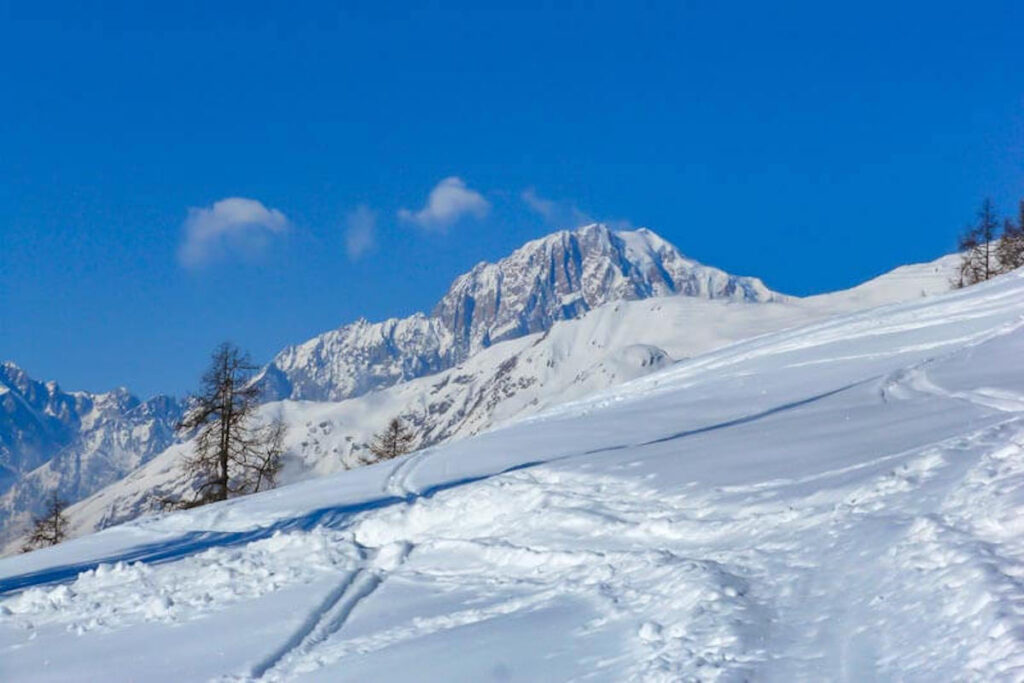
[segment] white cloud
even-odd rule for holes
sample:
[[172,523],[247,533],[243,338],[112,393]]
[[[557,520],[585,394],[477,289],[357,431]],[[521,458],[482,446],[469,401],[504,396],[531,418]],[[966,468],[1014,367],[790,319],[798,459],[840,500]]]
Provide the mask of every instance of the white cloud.
[[415,212],[402,208],[398,213],[400,219],[414,223],[424,228],[443,232],[465,216],[484,217],[489,212],[491,205],[481,194],[471,189],[459,177],[451,176],[440,181],[430,192],[426,206]]
[[264,250],[272,237],[286,233],[289,228],[289,221],[283,213],[276,209],[269,209],[257,200],[238,197],[221,199],[208,208],[190,208],[183,226],[184,237],[178,252],[179,263],[188,268],[198,268],[235,254],[250,258],[257,256]]
[[360,205],[346,215],[345,247],[350,260],[356,260],[373,248],[376,242],[376,228],[377,214],[366,205]]
[[561,201],[544,198],[538,195],[534,188],[528,188],[520,196],[530,209],[539,214],[548,224],[560,229],[571,229],[596,222],[593,218],[568,201]]

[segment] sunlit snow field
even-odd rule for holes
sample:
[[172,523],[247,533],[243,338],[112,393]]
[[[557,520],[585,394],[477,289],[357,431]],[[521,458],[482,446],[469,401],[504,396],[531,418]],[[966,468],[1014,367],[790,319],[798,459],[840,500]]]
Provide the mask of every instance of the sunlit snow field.
[[0,680],[30,681],[215,681],[284,680],[336,681],[1024,680],[1024,276],[1015,273],[963,291],[841,317],[736,344],[491,432],[384,463],[185,513],[148,517],[43,551],[0,560]]

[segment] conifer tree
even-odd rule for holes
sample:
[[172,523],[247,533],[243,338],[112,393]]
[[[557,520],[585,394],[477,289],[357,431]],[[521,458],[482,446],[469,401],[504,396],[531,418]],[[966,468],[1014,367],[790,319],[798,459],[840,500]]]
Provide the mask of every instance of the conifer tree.
[[415,436],[413,432],[405,426],[404,422],[396,416],[389,423],[385,430],[375,436],[370,446],[370,451],[378,461],[390,459],[411,451]]

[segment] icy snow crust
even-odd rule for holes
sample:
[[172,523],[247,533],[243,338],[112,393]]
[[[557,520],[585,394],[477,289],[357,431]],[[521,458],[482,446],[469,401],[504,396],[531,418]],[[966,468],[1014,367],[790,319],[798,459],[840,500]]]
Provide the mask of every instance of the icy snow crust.
[[1015,273],[967,290],[842,317],[736,344],[493,431],[384,463],[185,513],[148,517],[43,551],[0,561],[0,680],[280,681],[685,680],[1024,680],[1024,276]]

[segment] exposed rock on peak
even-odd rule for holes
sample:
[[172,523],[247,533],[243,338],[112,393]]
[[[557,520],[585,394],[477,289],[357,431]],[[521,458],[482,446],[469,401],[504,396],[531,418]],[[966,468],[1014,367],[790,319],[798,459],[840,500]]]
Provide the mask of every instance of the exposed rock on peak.
[[613,300],[632,300],[672,295],[757,302],[781,298],[755,278],[734,276],[684,257],[676,248],[648,229],[615,232],[602,224],[591,224],[572,231],[561,231],[529,242],[496,263],[481,262],[455,280],[429,316],[421,314],[375,323],[360,320],[281,351],[259,378],[268,399],[342,400],[449,368],[492,344],[549,329],[556,321],[576,318],[594,308]]

